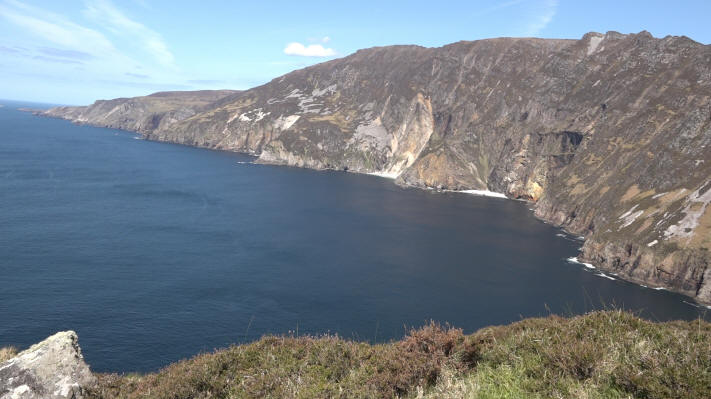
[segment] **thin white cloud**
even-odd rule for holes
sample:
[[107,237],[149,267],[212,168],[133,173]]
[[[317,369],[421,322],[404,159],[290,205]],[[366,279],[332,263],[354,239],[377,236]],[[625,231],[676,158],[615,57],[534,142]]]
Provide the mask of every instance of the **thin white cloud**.
[[31,57],[35,59],[48,62],[52,62],[65,64],[69,64],[84,65],[84,62],[76,60],[63,58],[59,57],[50,57],[39,55],[38,55]]
[[8,21],[48,41],[67,48],[80,51],[90,48],[92,52],[106,54],[118,52],[112,43],[100,32],[74,23],[59,15],[35,7],[29,6],[14,0],[8,0],[0,5],[0,15]]
[[93,59],[95,57],[93,55],[83,51],[71,50],[49,47],[38,47],[37,50],[47,56],[69,59],[80,60],[84,61]]
[[292,42],[287,45],[283,51],[285,54],[290,55],[312,57],[327,57],[336,55],[336,52],[331,48],[326,48],[319,44],[313,44],[306,46],[300,43],[296,42]]
[[525,28],[523,34],[525,36],[536,36],[552,21],[557,11],[558,0],[544,0],[540,5]]
[[321,39],[321,40],[323,43],[327,43],[330,42],[331,38],[328,36],[326,36]]
[[[33,48],[20,50],[18,45],[0,47],[0,54],[4,54],[5,58],[13,57],[13,74],[21,75],[26,71],[43,71],[42,78],[65,84],[72,79],[95,83],[99,86],[105,86],[111,82],[115,86],[129,78],[138,79],[142,76],[159,76],[166,82],[184,82],[185,77],[174,64],[174,58],[157,33],[111,9],[111,3],[104,1],[93,1],[88,3],[83,16],[90,17],[91,12],[97,26],[87,25],[39,7],[31,6],[17,0],[0,0],[0,23],[11,27],[12,36],[9,45],[17,38],[20,43],[29,39],[34,44]],[[114,36],[127,35],[120,40]],[[76,74],[78,67],[84,72]]]
[[169,50],[161,35],[142,24],[133,20],[128,17],[117,8],[108,0],[85,0],[86,8],[83,13],[89,18],[105,27],[114,34],[122,36],[133,36],[151,56],[162,65],[170,67],[174,67],[175,57]]

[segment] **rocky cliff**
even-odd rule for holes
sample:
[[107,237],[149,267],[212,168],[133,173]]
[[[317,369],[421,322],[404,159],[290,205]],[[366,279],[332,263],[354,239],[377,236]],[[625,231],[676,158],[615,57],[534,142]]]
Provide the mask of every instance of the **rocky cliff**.
[[[49,110],[44,114],[79,122],[139,131],[149,139],[257,154],[260,162],[324,169],[338,169],[391,176],[400,184],[451,190],[486,189],[535,202],[535,215],[587,238],[580,257],[628,280],[678,291],[706,304],[711,303],[711,271],[709,251],[711,240],[711,118],[711,48],[684,37],[653,38],[647,31],[631,35],[589,33],[579,40],[561,40],[505,38],[456,43],[439,48],[396,46],[361,50],[349,56],[293,72],[250,90],[202,97],[199,106],[186,109],[180,93],[158,94],[142,98],[101,101],[87,107],[62,107]],[[147,98],[153,106],[138,106]]]

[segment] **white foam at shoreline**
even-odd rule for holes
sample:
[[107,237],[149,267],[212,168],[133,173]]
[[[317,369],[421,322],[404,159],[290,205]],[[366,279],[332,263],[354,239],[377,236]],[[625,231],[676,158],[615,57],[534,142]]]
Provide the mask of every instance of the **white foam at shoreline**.
[[696,303],[692,303],[687,301],[681,301],[687,304],[698,308],[702,308],[711,309],[711,305],[704,305]]
[[399,175],[399,174],[391,172],[369,172],[368,175],[371,175],[389,179],[396,179]]
[[456,192],[468,194],[473,195],[490,197],[507,199],[506,195],[502,193],[493,192],[488,190],[452,190],[452,192]]
[[596,267],[589,263],[580,262],[577,257],[571,257],[566,259],[569,263],[571,263],[583,265],[587,268],[592,269],[596,269]]
[[617,279],[613,277],[600,272],[601,273],[595,273],[596,276],[603,277],[614,281]]
[[642,284],[638,284],[639,286],[650,289],[659,291],[663,290],[666,291],[670,291],[665,287],[660,286],[658,287],[652,287]]
[[237,164],[252,164],[255,162],[251,161],[237,161]]
[[[571,257],[566,259],[569,263],[577,264],[582,265],[589,269],[596,269],[596,267],[589,263],[581,262],[579,261],[577,257]],[[606,274],[600,271],[596,271],[594,274],[599,277],[607,278],[608,279],[614,281],[618,279],[614,277]]]
[[[554,234],[558,237],[565,239],[569,241],[576,242],[584,241],[584,237],[580,236],[576,236],[569,234],[564,231]],[[582,251],[583,247],[579,247],[577,250]]]

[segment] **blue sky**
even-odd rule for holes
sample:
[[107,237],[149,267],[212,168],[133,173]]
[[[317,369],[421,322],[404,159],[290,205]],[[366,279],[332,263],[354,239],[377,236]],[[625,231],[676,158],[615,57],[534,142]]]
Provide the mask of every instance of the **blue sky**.
[[82,1],[0,0],[0,98],[67,104],[86,104],[102,98],[143,95],[162,90],[245,89],[264,83],[289,71],[349,54],[361,48],[397,44],[415,44],[432,47],[457,41],[506,36],[524,37],[579,38],[587,32],[615,30],[624,33],[650,31],[654,36],[685,35],[705,44],[711,43],[711,30],[708,19],[711,14],[711,1],[605,1],[554,0],[420,1],[231,1],[86,0]]

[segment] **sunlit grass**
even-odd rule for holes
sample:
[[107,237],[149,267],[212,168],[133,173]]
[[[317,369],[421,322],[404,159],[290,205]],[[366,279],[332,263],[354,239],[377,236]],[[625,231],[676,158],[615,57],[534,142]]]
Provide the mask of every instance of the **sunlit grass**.
[[157,373],[144,375],[100,375],[100,387],[90,394],[98,398],[240,398],[259,397],[282,398],[381,398],[404,397],[448,398],[711,398],[711,324],[703,321],[658,323],[646,321],[624,311],[603,311],[569,318],[554,316],[524,320],[507,326],[489,327],[467,336],[458,329],[432,324],[410,332],[403,340],[385,344],[373,345],[345,340],[334,336],[310,337],[265,337],[251,344],[235,346],[173,364]]
[[13,357],[17,354],[17,352],[16,348],[12,347],[2,347],[4,348],[0,348],[0,362],[3,362]]

